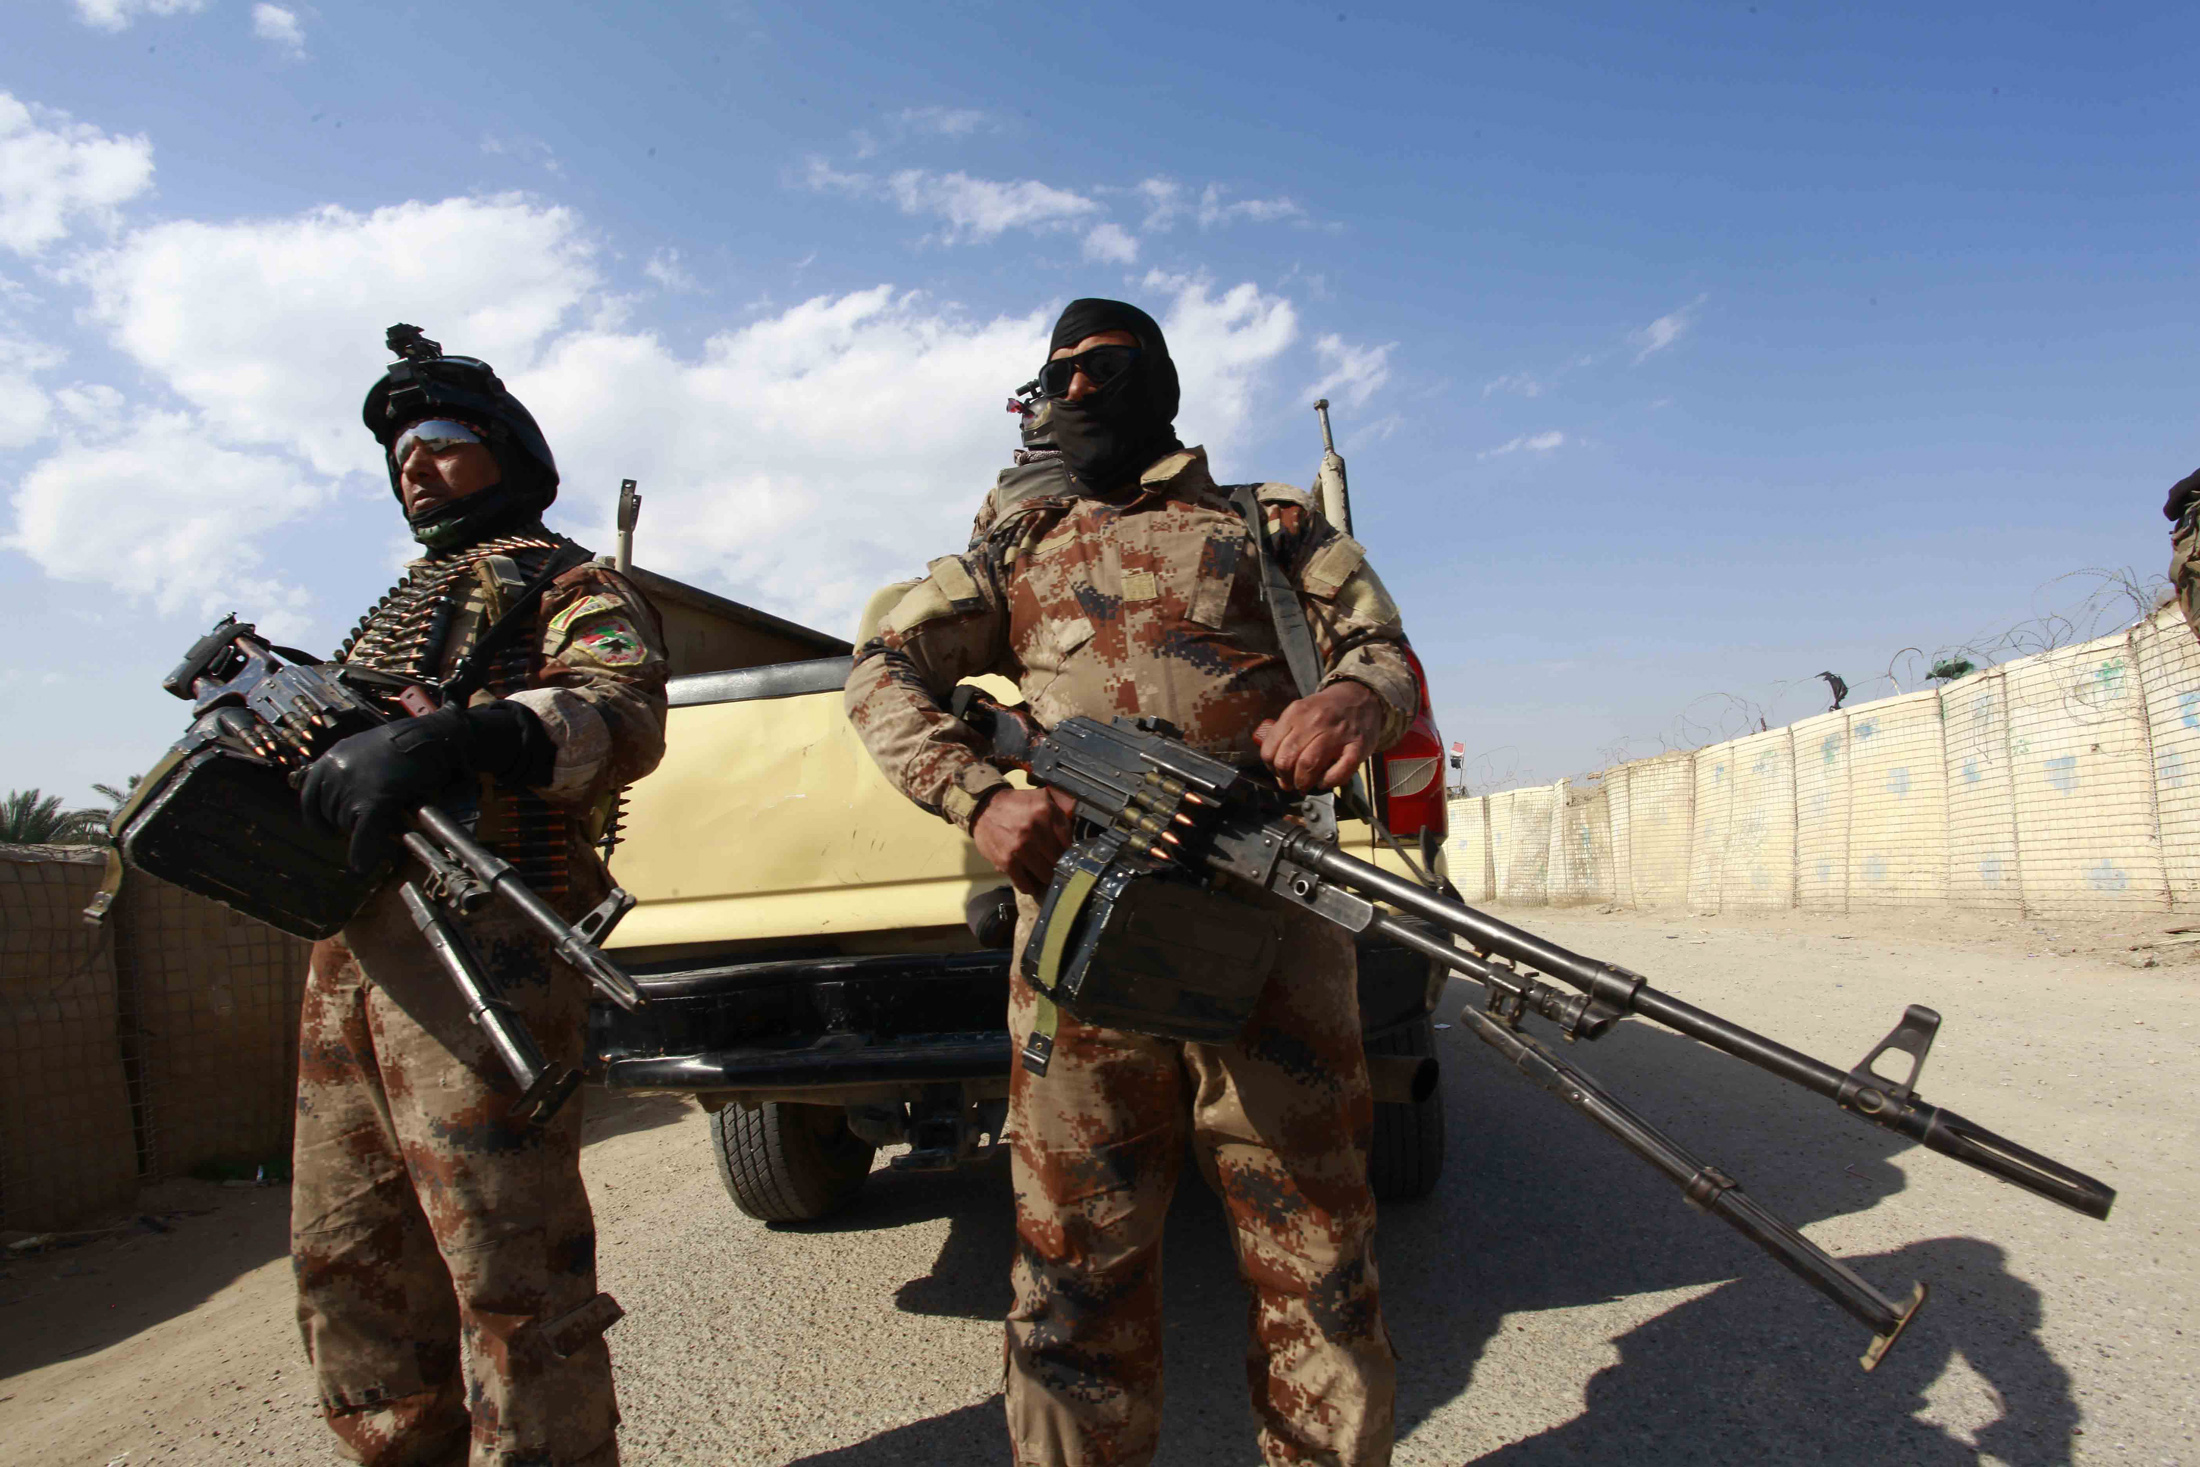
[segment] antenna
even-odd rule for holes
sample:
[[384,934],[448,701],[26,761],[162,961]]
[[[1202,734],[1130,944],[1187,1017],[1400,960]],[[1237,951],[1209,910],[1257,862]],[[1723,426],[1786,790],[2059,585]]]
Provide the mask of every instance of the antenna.
[[1351,513],[1345,462],[1335,449],[1329,416],[1329,401],[1324,397],[1312,405],[1319,419],[1324,443],[1324,453],[1316,477],[1315,496],[1324,518],[1348,536],[1352,533]]
[[641,498],[637,490],[637,482],[630,478],[621,480],[617,509],[617,543],[616,568],[622,575],[632,570],[633,533],[638,520]]

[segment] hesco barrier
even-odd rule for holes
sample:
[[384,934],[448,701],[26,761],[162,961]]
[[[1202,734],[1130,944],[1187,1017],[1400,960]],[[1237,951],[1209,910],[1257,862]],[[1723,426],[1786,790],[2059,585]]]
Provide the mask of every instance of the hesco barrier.
[[1625,763],[1585,779],[1453,800],[1448,858],[1453,878],[1468,899],[1531,905],[1685,906],[1701,914],[1788,908],[1838,912],[1929,906],[2046,914],[2200,909],[2200,648],[2178,611],[2167,607],[2121,634],[2003,665],[1940,687],[1847,708],[1700,750]]
[[100,884],[105,853],[84,847],[0,846],[0,1229],[63,1228],[128,1204],[140,1182],[213,1165],[247,1170],[265,1162],[287,1167],[296,1068],[296,1033],[308,945],[154,878],[132,872],[104,926],[88,927],[81,914]]

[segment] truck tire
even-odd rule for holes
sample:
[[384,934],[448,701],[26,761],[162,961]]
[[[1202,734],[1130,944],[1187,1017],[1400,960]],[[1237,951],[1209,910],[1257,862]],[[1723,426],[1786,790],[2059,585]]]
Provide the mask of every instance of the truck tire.
[[729,1103],[711,1116],[713,1150],[722,1184],[741,1212],[770,1224],[819,1220],[848,1206],[860,1191],[870,1170],[875,1148],[848,1129],[842,1107],[766,1102],[754,1107]]
[[[1441,1173],[1445,1148],[1445,1123],[1441,1083],[1429,1097],[1417,1103],[1377,1103],[1374,1107],[1374,1130],[1368,1165],[1371,1189],[1380,1202],[1416,1201],[1431,1196]],[[1436,1054],[1432,1019],[1426,1016],[1366,1042],[1367,1053],[1424,1057]]]

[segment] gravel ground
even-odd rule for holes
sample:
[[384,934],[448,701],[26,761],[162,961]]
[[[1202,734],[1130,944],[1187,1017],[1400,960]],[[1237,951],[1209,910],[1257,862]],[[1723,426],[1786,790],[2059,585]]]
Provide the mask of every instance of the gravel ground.
[[[1441,1034],[1451,1147],[1439,1196],[1386,1210],[1380,1247],[1388,1316],[1400,1355],[1399,1463],[1867,1463],[2200,1463],[2200,1324],[2194,1323],[2200,1119],[2200,967],[2170,925],[2017,923],[1943,917],[1714,919],[1582,911],[1511,913],[1562,943],[1639,968],[1662,987],[1842,1066],[1860,1057],[1913,1001],[1932,1004],[1947,1022],[1919,1089],[1934,1100],[2123,1189],[2109,1224],[2082,1218],[1879,1133],[1756,1071],[1638,1022],[1575,1054],[1585,1068],[1890,1294],[1927,1279],[1933,1301],[1876,1374],[1856,1368],[1865,1333],[1566,1110],[1496,1067],[1461,1029]],[[631,1465],[1001,1463],[999,1333],[1011,1232],[1005,1174],[998,1164],[946,1178],[880,1172],[854,1211],[818,1229],[769,1230],[733,1210],[710,1169],[704,1116],[684,1100],[592,1100],[587,1167],[603,1235],[604,1279],[630,1312],[614,1333]],[[281,1192],[170,1184],[145,1202],[169,1228],[11,1262],[0,1280],[0,1461],[45,1464],[331,1462],[292,1329]],[[1217,1206],[1188,1171],[1167,1241],[1170,1389],[1162,1463],[1256,1463],[1242,1371],[1243,1308]]]

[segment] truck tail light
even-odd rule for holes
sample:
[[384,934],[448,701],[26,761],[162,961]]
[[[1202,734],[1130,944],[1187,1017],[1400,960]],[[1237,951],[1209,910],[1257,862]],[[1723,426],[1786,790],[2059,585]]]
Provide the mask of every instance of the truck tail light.
[[1417,841],[1424,852],[1433,851],[1446,838],[1448,825],[1444,771],[1444,746],[1433,716],[1424,669],[1409,646],[1404,652],[1415,676],[1418,704],[1415,720],[1397,744],[1373,761],[1377,811],[1392,833],[1402,841]]

